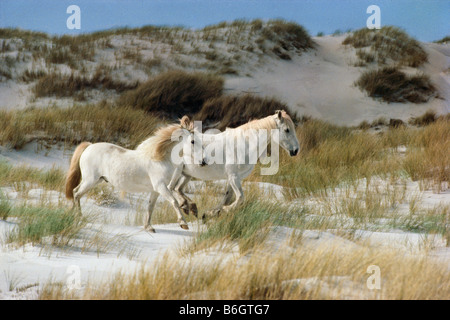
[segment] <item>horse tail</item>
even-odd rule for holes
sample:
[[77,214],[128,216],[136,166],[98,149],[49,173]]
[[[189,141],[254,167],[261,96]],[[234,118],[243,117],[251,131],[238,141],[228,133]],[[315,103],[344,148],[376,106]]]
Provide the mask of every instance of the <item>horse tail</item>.
[[66,198],[70,200],[74,198],[73,189],[78,186],[81,180],[81,170],[79,164],[80,159],[82,154],[87,147],[92,144],[89,142],[82,142],[77,146],[71,159],[69,170],[66,179],[65,190]]

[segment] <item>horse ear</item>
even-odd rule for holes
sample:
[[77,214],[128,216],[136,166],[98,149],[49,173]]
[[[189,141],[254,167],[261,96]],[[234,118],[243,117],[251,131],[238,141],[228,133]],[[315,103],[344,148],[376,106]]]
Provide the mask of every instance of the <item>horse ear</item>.
[[185,129],[189,129],[190,127],[191,122],[190,118],[186,115],[182,117],[180,121],[180,126]]
[[280,110],[276,110],[275,112],[279,120],[283,119],[282,118],[282,112],[284,111]]

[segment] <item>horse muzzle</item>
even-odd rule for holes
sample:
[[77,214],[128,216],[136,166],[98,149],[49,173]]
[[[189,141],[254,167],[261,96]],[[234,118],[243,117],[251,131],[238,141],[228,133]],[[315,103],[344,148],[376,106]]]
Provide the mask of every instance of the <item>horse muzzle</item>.
[[299,150],[298,147],[297,149],[291,150],[289,152],[291,157],[292,156],[296,156],[298,154]]

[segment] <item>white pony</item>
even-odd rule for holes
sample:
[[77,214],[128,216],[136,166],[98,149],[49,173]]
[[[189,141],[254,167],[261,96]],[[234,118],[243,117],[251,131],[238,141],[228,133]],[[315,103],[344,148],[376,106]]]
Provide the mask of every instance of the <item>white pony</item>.
[[[279,145],[284,149],[289,152],[290,156],[294,156],[298,154],[300,146],[296,134],[294,123],[288,114],[282,110],[277,110],[275,114],[261,119],[252,121],[233,129],[228,128],[223,132],[211,136],[212,140],[208,145],[208,134],[203,134],[203,144],[206,149],[214,149],[214,145],[211,144],[221,143],[225,157],[223,164],[212,163],[208,163],[208,166],[202,167],[187,164],[184,166],[181,178],[175,183],[171,183],[174,187],[174,193],[186,199],[183,189],[192,177],[202,180],[213,180],[226,179],[227,183],[226,194],[219,207],[211,212],[210,215],[219,214],[221,210],[228,211],[241,204],[244,198],[241,181],[251,173],[256,164],[248,161],[250,155],[245,155],[245,163],[229,163],[226,152],[226,141],[244,135],[248,129],[261,130],[266,130],[271,138],[274,131],[278,132],[278,137]],[[265,150],[272,139],[266,139],[265,145],[258,152],[258,159]],[[234,202],[230,203],[233,197],[233,192],[235,196]],[[272,149],[279,146],[272,146]],[[248,138],[246,142],[248,145]]]
[[[181,228],[188,230],[188,226],[181,213],[180,206],[172,193],[168,188],[171,178],[175,178],[174,173],[178,167],[170,160],[171,152],[179,139],[183,139],[183,150],[188,150],[196,145],[201,146],[200,135],[194,133],[194,129],[188,117],[184,115],[179,124],[170,125],[157,130],[155,134],[140,144],[134,151],[109,143],[95,143],[83,142],[75,149],[71,162],[66,181],[66,197],[73,200],[75,205],[81,212],[80,199],[83,195],[99,183],[103,181],[110,183],[117,189],[131,193],[150,192],[150,198],[148,208],[148,218],[143,228],[150,232],[156,232],[151,225],[151,216],[159,194],[170,202],[175,210]],[[201,164],[192,166],[203,166],[207,162],[203,157]]]

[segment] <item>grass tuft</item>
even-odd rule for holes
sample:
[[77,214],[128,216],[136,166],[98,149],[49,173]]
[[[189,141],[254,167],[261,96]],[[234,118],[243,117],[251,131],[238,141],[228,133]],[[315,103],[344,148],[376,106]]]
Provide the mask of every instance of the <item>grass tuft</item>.
[[9,217],[14,217],[17,222],[16,228],[12,230],[8,237],[8,241],[14,243],[21,245],[28,243],[37,244],[44,244],[46,238],[51,237],[51,245],[62,246],[66,246],[87,223],[86,219],[79,216],[71,210],[57,208],[35,207],[18,207],[11,210]]
[[435,95],[436,90],[429,77],[423,74],[418,75],[408,76],[397,67],[385,67],[375,70],[370,70],[363,72],[359,79],[355,83],[360,89],[366,91],[369,96],[375,98],[379,98],[387,102],[401,102],[424,103],[426,102]]
[[209,99],[220,96],[222,93],[224,81],[220,76],[204,73],[189,73],[182,71],[169,71],[159,75],[148,81],[140,85],[134,90],[124,93],[117,101],[118,106],[130,106],[136,109],[142,110],[149,112],[172,117],[181,117],[186,114],[192,115],[200,110],[203,103]]

